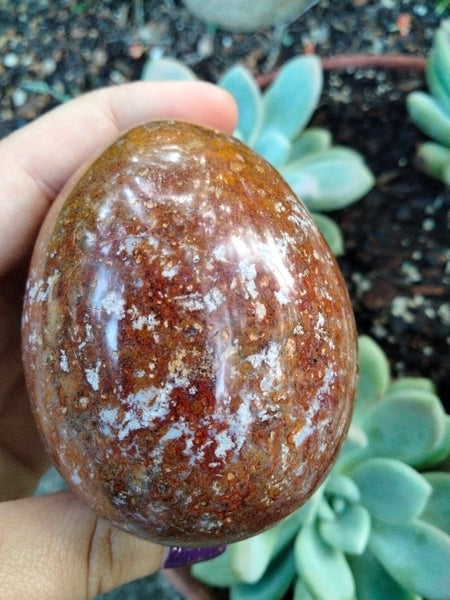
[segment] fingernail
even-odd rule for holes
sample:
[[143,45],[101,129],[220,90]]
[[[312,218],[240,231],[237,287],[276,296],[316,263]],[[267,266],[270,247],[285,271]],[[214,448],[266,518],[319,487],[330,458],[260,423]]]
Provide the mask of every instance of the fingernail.
[[209,560],[218,556],[224,552],[227,546],[216,546],[214,547],[200,547],[196,548],[186,547],[171,547],[168,549],[163,561],[162,568],[176,568],[189,566],[196,563]]

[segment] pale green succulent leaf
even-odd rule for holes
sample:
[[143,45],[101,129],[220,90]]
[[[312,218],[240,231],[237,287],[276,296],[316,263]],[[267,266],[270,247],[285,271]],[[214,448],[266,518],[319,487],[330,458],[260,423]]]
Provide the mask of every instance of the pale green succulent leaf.
[[273,554],[275,556],[285,549],[288,544],[291,543],[297,534],[305,519],[305,515],[301,508],[300,508],[272,528],[275,530],[275,542]]
[[388,390],[390,391],[403,390],[407,391],[412,390],[421,390],[427,392],[434,393],[436,392],[436,388],[432,380],[428,378],[422,377],[404,376],[406,377],[400,377],[390,382]]
[[275,129],[265,129],[257,140],[253,146],[253,149],[262,156],[275,167],[279,167],[280,165],[284,164],[290,153],[291,144],[288,138],[281,132]]
[[358,487],[361,495],[361,502],[375,518],[390,522],[404,522],[411,521],[419,516],[425,507],[432,490],[430,484],[416,471],[411,467],[397,460],[388,458],[372,458],[362,462],[354,467],[350,475]]
[[364,420],[363,427],[369,439],[369,444],[365,450],[374,456],[391,457],[407,463],[412,466],[416,466],[427,460],[428,456],[432,454],[441,442],[446,430],[445,413],[438,397],[431,393],[420,390],[410,391],[406,394],[404,390],[396,390],[385,395],[382,401],[372,407]]
[[332,472],[340,472],[345,473],[353,465],[366,457],[369,452],[369,440],[364,430],[356,424],[355,419],[353,419],[345,441],[339,453],[334,467]]
[[311,594],[303,581],[299,578],[297,578],[294,588],[293,595],[293,600],[315,600]]
[[261,579],[268,566],[273,555],[274,549],[276,542],[276,530],[273,528],[262,533],[242,541],[229,546],[229,563],[232,571],[240,582],[253,583]]
[[433,139],[447,147],[450,147],[450,115],[447,115],[436,99],[424,92],[416,91],[409,94],[406,101],[409,114],[414,123],[426,134]]
[[191,572],[196,578],[210,586],[221,587],[228,587],[240,582],[231,569],[229,562],[229,546],[224,553],[213,559],[195,564],[191,568]]
[[311,211],[327,211],[340,209],[351,204],[359,199],[370,190],[374,183],[374,177],[359,154],[347,148],[336,146],[328,150],[308,155],[280,168],[282,175],[295,192],[307,205]]
[[368,439],[366,434],[364,430],[352,420],[345,442],[346,445],[348,443],[355,448],[361,449],[365,449],[368,445]]
[[297,510],[289,516],[268,530],[255,536],[228,546],[229,567],[236,577],[239,582],[252,583],[259,581],[265,572],[271,560],[281,552],[283,552],[290,542],[292,542],[304,520],[304,516],[301,510]]
[[330,546],[349,554],[361,554],[365,549],[369,538],[371,527],[371,521],[369,513],[365,507],[357,504],[347,504],[342,512],[336,516],[335,520],[321,520],[318,525],[321,536]]
[[450,415],[445,415],[445,429],[444,434],[439,442],[432,451],[431,451],[425,456],[422,459],[416,466],[422,470],[428,469],[442,462],[448,457],[450,456]]
[[440,529],[450,536],[450,472],[436,472],[424,473],[424,477],[432,487],[432,493],[421,516],[421,520],[427,521]]
[[197,78],[195,74],[191,69],[175,58],[167,57],[163,57],[156,59],[150,59],[145,62],[140,79],[147,81],[165,81],[170,80],[174,81],[189,80],[196,80]]
[[326,481],[325,495],[330,496],[337,496],[353,504],[359,503],[361,498],[360,490],[353,480],[349,476],[336,472],[332,470]]
[[414,593],[424,596],[429,600],[448,600],[450,589],[450,537],[435,527],[422,521],[414,521],[410,523],[396,523],[374,522],[369,544],[371,550],[386,570],[400,585]]
[[311,523],[303,526],[296,539],[294,546],[294,550],[297,569],[300,577],[315,600],[353,600],[354,594],[354,583],[353,576],[343,553],[328,545],[320,536],[315,523]]
[[44,81],[25,80],[20,84],[20,88],[25,91],[35,94],[39,94],[48,95],[55,100],[60,103],[64,103],[69,101],[73,99],[73,96],[65,93],[58,89],[58,87],[49,85],[48,83]]
[[432,177],[441,181],[447,185],[450,185],[450,179],[448,171],[450,170],[450,149],[442,145],[435,142],[425,142],[420,145],[416,154],[416,163],[417,167],[431,177]]
[[420,600],[420,597],[410,592],[404,588],[392,578],[376,559],[370,551],[366,550],[362,555],[356,556],[349,556],[348,560],[354,575],[356,590],[356,596],[358,600]]
[[442,177],[442,181],[448,186],[450,186],[450,164],[443,169]]
[[292,548],[282,553],[271,563],[270,567],[259,581],[253,584],[244,584],[244,583],[233,585],[230,590],[230,600],[282,600],[285,596],[295,577],[296,569]]
[[377,402],[388,389],[390,381],[390,367],[388,359],[380,346],[370,337],[362,334],[358,339],[358,351],[359,373],[358,385],[355,403],[354,422],[359,423],[368,410]]
[[448,95],[450,96],[450,26],[450,19],[442,20],[440,26],[434,36],[432,51],[433,56],[434,68]]
[[291,153],[288,160],[291,162],[304,157],[305,155],[323,151],[329,149],[332,143],[332,138],[331,134],[327,129],[316,127],[312,127],[307,129],[298,137],[292,143]]
[[313,523],[315,520],[319,511],[321,510],[321,505],[323,501],[325,488],[325,483],[322,483],[319,487],[313,494],[296,512],[302,526]]
[[[439,69],[438,61],[435,50],[432,50],[427,59],[425,71],[427,85],[432,95],[438,102],[446,113],[450,115],[450,92],[446,88],[446,84],[445,79],[441,79],[442,73],[440,67]],[[450,79],[449,72],[450,74],[450,59],[449,61],[447,79]]]
[[242,65],[235,65],[225,72],[223,76],[218,80],[218,85],[232,94],[237,104],[239,117],[237,127],[241,135],[241,139],[250,145],[254,142],[259,132],[263,117],[263,102],[261,93],[257,84],[250,71]]
[[[316,518],[320,520],[324,520],[331,521],[335,519],[336,515],[334,511],[331,507],[326,498],[324,497],[318,507]],[[339,501],[343,501],[340,498]]]
[[309,121],[318,104],[322,88],[323,78],[321,64],[319,58],[315,56],[300,56],[286,62],[273,82],[266,91],[263,98],[264,106],[264,121],[263,128],[275,129],[291,140],[300,133]]
[[341,230],[337,223],[327,216],[320,213],[311,213],[314,220],[335,256],[340,256],[344,254],[344,238]]

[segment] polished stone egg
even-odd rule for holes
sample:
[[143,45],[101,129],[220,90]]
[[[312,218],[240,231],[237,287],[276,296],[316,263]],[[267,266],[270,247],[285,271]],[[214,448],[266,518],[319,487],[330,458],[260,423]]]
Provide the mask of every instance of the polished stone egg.
[[53,460],[73,491],[103,517],[142,537],[171,546],[217,545],[243,539],[270,527],[304,503],[322,481],[336,457],[348,429],[355,390],[357,357],[354,318],[345,285],[335,259],[306,209],[277,172],[257,154],[236,139],[196,125],[173,121],[156,121],[136,127],[119,138],[66,186],[52,207],[37,239],[29,273],[23,312],[23,354],[27,385],[36,419]]

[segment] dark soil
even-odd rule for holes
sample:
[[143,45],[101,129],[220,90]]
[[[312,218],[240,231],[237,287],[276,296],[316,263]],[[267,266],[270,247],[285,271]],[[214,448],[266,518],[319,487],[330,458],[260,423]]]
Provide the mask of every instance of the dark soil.
[[[214,81],[234,62],[243,62],[257,75],[268,73],[296,54],[312,51],[323,57],[352,53],[426,55],[440,18],[434,0],[324,0],[284,30],[267,30],[253,34],[233,34],[208,27],[191,16],[179,1],[109,0],[94,3],[77,0],[27,0],[19,3],[0,0],[0,138],[68,98],[98,87],[139,79],[144,62],[150,56],[171,55],[183,60],[202,78]],[[334,214],[345,234],[346,254],[340,260],[354,304],[359,331],[373,336],[389,355],[394,375],[418,375],[432,378],[449,412],[450,406],[450,190],[420,173],[414,166],[415,148],[424,138],[407,116],[405,98],[411,90],[425,88],[422,72],[403,68],[391,69],[375,67],[326,71],[323,97],[313,122],[331,130],[335,142],[353,147],[363,154],[377,179],[375,188],[362,201]]]
[[[347,144],[361,151],[377,178],[377,183],[372,192],[359,202],[335,215],[345,234],[347,252],[340,260],[353,300],[360,333],[368,333],[380,343],[390,358],[394,375],[413,375],[430,377],[435,383],[446,408],[450,410],[450,378],[448,366],[450,361],[450,235],[450,192],[439,183],[431,180],[413,167],[414,150],[421,137],[412,125],[405,112],[405,93],[401,92],[397,100],[391,99],[387,106],[380,97],[365,105],[364,98],[370,88],[366,81],[362,87],[358,84],[352,86],[352,103],[345,106],[337,103],[325,105],[316,117],[323,118],[333,132],[336,141]],[[394,78],[397,91],[412,80],[406,74]]]

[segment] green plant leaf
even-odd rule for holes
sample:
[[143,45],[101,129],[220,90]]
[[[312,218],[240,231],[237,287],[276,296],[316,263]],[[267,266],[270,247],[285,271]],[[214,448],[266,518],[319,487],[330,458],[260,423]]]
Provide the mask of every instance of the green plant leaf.
[[432,51],[434,69],[437,75],[444,86],[446,93],[450,96],[450,79],[449,75],[450,71],[450,19],[442,20],[440,26],[434,36]]
[[362,334],[358,339],[359,378],[355,403],[354,422],[360,422],[362,417],[367,413],[368,409],[374,405],[388,389],[390,380],[390,366],[387,358],[381,347],[370,337]]
[[435,447],[435,448],[424,457],[417,466],[422,470],[435,466],[442,462],[448,457],[450,456],[450,415],[445,415],[445,430],[440,442]]
[[322,89],[323,78],[320,60],[317,56],[302,56],[291,59],[284,64],[275,80],[268,88],[263,97],[264,109],[264,129],[274,129],[285,135],[288,139],[292,139],[300,133],[309,121],[319,101]]
[[337,223],[327,216],[320,213],[313,213],[312,216],[335,256],[340,256],[344,254],[344,238],[341,230]]
[[285,596],[294,579],[296,570],[292,548],[282,553],[273,561],[263,577],[257,583],[251,584],[237,584],[232,586],[230,590],[230,600],[282,600]]
[[402,522],[411,521],[419,516],[426,504],[432,490],[430,484],[416,471],[411,467],[397,460],[388,458],[372,458],[357,464],[349,474],[358,487],[361,494],[361,502],[370,512],[374,516],[379,519],[390,522]]
[[416,91],[409,94],[406,101],[409,114],[414,123],[426,134],[433,139],[447,147],[450,147],[450,117],[433,97],[426,93],[420,91]]
[[318,513],[322,511],[322,507],[321,506],[324,499],[325,483],[324,481],[319,487],[313,494],[296,512],[302,526],[313,523],[316,518]]
[[261,92],[250,72],[247,68],[242,65],[236,65],[227,70],[223,76],[218,80],[218,85],[232,94],[238,106],[239,118],[237,128],[241,135],[243,141],[250,145],[254,142],[260,130],[263,117],[263,104]]
[[[325,497],[323,497],[321,502],[319,503],[316,516],[316,519],[329,521],[334,520],[336,515],[334,511]],[[339,503],[344,501],[342,499],[338,499]]]
[[314,523],[303,526],[294,544],[294,550],[297,569],[300,577],[315,600],[352,600],[354,595],[354,580],[350,569],[343,553],[329,546],[320,536]]
[[388,390],[389,391],[403,390],[408,391],[421,390],[426,392],[435,393],[436,389],[434,383],[430,379],[423,377],[407,377],[401,377],[390,382]]
[[213,559],[195,564],[191,567],[191,572],[196,578],[210,586],[221,587],[229,587],[240,582],[236,576],[231,570],[229,562],[229,546],[224,553]]
[[361,554],[366,547],[369,538],[371,527],[371,520],[367,509],[360,505],[353,505],[347,504],[342,512],[336,516],[335,520],[331,521],[327,521],[323,520],[318,523],[319,531],[324,540],[331,546],[346,553],[353,554]]
[[432,177],[441,181],[447,185],[450,185],[450,149],[440,144],[433,142],[425,142],[420,145],[416,154],[416,161],[417,167],[431,177]]
[[385,395],[382,401],[372,407],[368,413],[363,426],[370,442],[365,451],[374,456],[380,456],[396,458],[413,466],[417,466],[426,461],[428,456],[432,454],[441,442],[446,430],[446,416],[439,399],[436,395],[420,390],[405,392],[405,390],[396,390]]
[[147,81],[158,81],[171,80],[175,81],[182,80],[196,80],[197,78],[192,70],[177,59],[168,57],[163,57],[156,59],[150,59],[145,62],[140,79]]
[[252,583],[259,581],[264,574],[269,564],[273,557],[282,552],[293,539],[297,533],[303,521],[303,517],[301,511],[295,511],[294,513],[268,530],[260,534],[234,544],[229,545],[227,551],[229,559],[229,566],[239,582]]
[[347,557],[354,575],[356,590],[356,596],[358,600],[420,600],[418,596],[406,590],[393,579],[380,564],[368,549],[363,555]]
[[293,596],[293,600],[315,600],[304,583],[300,578],[297,578],[294,588]]
[[275,542],[273,555],[275,556],[285,549],[287,545],[293,541],[305,519],[302,507],[280,522],[274,527],[276,542]]
[[326,481],[326,485],[325,492],[326,496],[337,496],[353,504],[359,503],[361,496],[359,488],[351,478],[343,474],[337,473],[332,470]]
[[416,521],[406,524],[400,524],[377,522],[373,524],[372,533],[369,544],[371,550],[389,574],[401,585],[412,592],[426,597],[430,600],[448,600],[450,591],[450,537],[443,532],[431,525],[422,521]]
[[[425,71],[427,85],[433,97],[435,98],[446,113],[450,115],[450,92],[446,88],[446,83],[445,79],[441,79],[442,75],[442,71],[439,67],[436,51],[432,49],[427,59]],[[450,59],[449,61],[447,76],[450,71]]]
[[240,582],[250,583],[254,583],[260,580],[266,570],[269,563],[272,557],[276,541],[276,535],[273,528],[240,542],[229,546],[229,563],[232,571]]
[[374,182],[373,175],[364,163],[359,154],[347,148],[336,146],[328,150],[308,155],[284,166],[280,170],[283,176],[295,192],[307,205],[311,211],[324,211],[335,210],[345,207],[359,199],[370,190]]
[[63,103],[67,102],[73,99],[73,97],[60,91],[55,87],[51,86],[44,81],[38,81],[30,80],[28,81],[23,81],[20,86],[22,90],[35,94],[49,95],[52,98],[58,102]]
[[338,472],[345,473],[353,465],[368,455],[369,451],[368,447],[369,443],[367,436],[363,429],[357,425],[354,417],[342,448],[341,449],[332,472]]
[[326,150],[330,148],[332,143],[331,133],[327,129],[316,127],[311,127],[306,130],[297,138],[292,143],[291,153],[289,157],[289,161],[292,162],[309,154]]
[[290,153],[291,144],[288,138],[281,132],[274,129],[264,130],[264,131],[254,144],[253,149],[262,156],[275,167],[282,165],[286,160]]
[[431,472],[424,474],[424,477],[432,487],[432,493],[421,516],[421,519],[430,523],[443,531],[450,536],[450,473],[440,472]]

